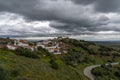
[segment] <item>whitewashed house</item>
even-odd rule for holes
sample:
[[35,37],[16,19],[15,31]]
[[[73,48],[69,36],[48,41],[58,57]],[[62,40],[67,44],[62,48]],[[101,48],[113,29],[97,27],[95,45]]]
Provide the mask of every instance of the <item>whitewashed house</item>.
[[45,50],[46,48],[49,52],[53,53],[55,48],[56,48],[56,46],[52,46],[50,47],[45,47]]
[[28,42],[24,40],[15,40],[14,43],[15,46],[21,46],[22,47],[29,46]]
[[45,44],[44,46],[43,42],[38,42],[36,46],[39,47],[39,46],[43,48],[45,48]]
[[30,47],[30,48],[33,52],[36,48],[34,47]]
[[[60,50],[59,43],[55,42],[51,42],[50,40],[44,40],[46,41],[39,42],[35,45],[38,47],[41,46],[43,48],[47,50],[51,53],[56,54],[61,54]],[[52,43],[50,46],[49,43]]]
[[17,47],[12,45],[7,45],[6,47],[11,50],[13,50],[17,49]]
[[52,41],[48,40],[45,40],[44,39],[43,44],[48,44]]
[[61,54],[59,44],[58,43],[54,43],[56,44],[48,47],[46,45],[45,48],[46,49],[51,53],[56,54]]
[[50,47],[45,47],[45,49],[47,49],[50,53],[57,54],[61,54],[60,49],[60,47],[52,46]]

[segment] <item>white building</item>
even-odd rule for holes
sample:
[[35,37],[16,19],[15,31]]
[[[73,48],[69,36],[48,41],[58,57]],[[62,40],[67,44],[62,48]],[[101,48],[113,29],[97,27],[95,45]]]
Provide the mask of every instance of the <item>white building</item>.
[[36,46],[38,47],[41,46],[39,47],[45,48],[45,45],[43,45],[43,42],[38,42]]
[[7,45],[7,48],[11,50],[13,50],[17,49],[17,47],[12,45]]
[[37,47],[41,46],[43,48],[47,50],[51,53],[56,54],[61,54],[59,44],[56,42],[52,43],[52,45],[51,46],[47,46],[50,45],[48,44],[52,42],[48,40],[44,40],[46,41],[40,42],[37,43]]
[[24,47],[29,46],[28,42],[23,40],[15,40],[14,43],[15,46],[19,46]]
[[59,44],[54,45],[56,46],[46,47],[44,48],[47,49],[50,53],[57,54],[61,54]]

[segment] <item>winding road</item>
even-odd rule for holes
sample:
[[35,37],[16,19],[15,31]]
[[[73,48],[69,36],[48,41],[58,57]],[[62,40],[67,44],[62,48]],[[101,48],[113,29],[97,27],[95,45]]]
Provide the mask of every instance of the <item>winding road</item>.
[[[89,78],[89,79],[94,80],[95,77],[94,76],[91,72],[91,70],[97,67],[101,66],[100,63],[99,65],[95,65],[86,67],[84,70],[84,75]],[[108,64],[114,65],[118,65],[120,63],[118,62],[114,63],[112,63],[106,64],[104,65],[110,65]]]

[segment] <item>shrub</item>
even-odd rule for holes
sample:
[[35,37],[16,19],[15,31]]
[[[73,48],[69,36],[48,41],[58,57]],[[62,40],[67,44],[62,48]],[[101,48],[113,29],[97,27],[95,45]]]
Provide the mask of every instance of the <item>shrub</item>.
[[20,73],[20,69],[16,68],[11,72],[11,74],[12,76],[17,77]]
[[54,69],[58,69],[58,66],[57,62],[53,59],[51,59],[50,62],[52,68]]
[[9,72],[0,65],[0,80],[9,80]]
[[45,55],[51,57],[53,55],[49,53],[48,50],[45,49],[41,47],[38,47],[38,51],[37,52],[43,55]]
[[115,72],[115,76],[120,77],[120,70],[119,70]]
[[97,68],[96,68],[92,70],[92,74],[94,74],[96,76],[102,76],[103,74],[103,69],[99,67]]
[[62,59],[63,59],[64,62],[68,65],[74,66],[79,64],[81,61],[82,53],[80,52],[69,51],[67,54],[63,55]]
[[15,80],[29,80],[27,78],[23,77],[16,77]]
[[39,56],[34,52],[26,48],[19,48],[15,50],[15,52],[18,56],[19,55],[31,58],[39,58]]

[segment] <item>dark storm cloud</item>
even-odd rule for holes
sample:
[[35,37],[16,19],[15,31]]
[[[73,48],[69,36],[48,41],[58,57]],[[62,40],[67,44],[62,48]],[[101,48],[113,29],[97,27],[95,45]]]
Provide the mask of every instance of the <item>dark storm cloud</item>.
[[106,12],[119,12],[120,10],[120,0],[97,0],[96,5],[95,3],[95,7],[97,11]]
[[[63,1],[63,6],[63,7],[61,6],[57,5],[59,6],[54,6],[56,4],[54,4],[53,3],[53,7],[52,7],[51,6],[52,5],[45,4],[43,3],[46,2],[51,3],[59,1],[60,0],[0,0],[0,11],[7,11],[16,13],[24,15],[31,19],[46,20],[56,20],[63,19],[60,15],[66,12],[61,12],[57,11],[61,9],[59,8],[63,9],[61,8],[65,9],[63,8],[67,6],[65,5],[69,5],[68,4],[64,5],[65,4],[64,2],[67,1],[71,1],[69,0],[67,0]],[[106,0],[71,0],[72,1],[78,4],[78,3],[81,4],[90,5],[88,4],[93,4],[96,6],[94,7],[96,11],[106,12],[117,11],[118,11],[120,7],[119,2],[120,4],[120,0],[108,0],[110,1]],[[72,13],[75,10],[71,10]],[[78,15],[74,15],[74,14],[71,16],[76,16]],[[44,6],[46,7],[47,5],[47,8],[44,8]],[[67,15],[62,15],[63,17]],[[56,7],[57,8],[53,8],[54,7]],[[79,7],[78,10],[80,10]],[[35,6],[38,5],[37,7]],[[63,10],[61,10],[63,11],[65,10]],[[66,18],[65,20],[67,20]],[[50,6],[50,9],[49,7]]]
[[67,31],[68,32],[72,34],[79,34],[87,30],[87,29],[84,24],[84,27],[82,26],[83,22],[80,26],[80,24],[71,23],[67,23],[55,22],[51,22],[50,26],[51,26],[58,29]]
[[92,4],[96,1],[98,0],[72,0],[73,2],[77,4],[81,4],[85,5]]
[[89,4],[93,4],[96,6],[94,7],[96,11],[108,13],[111,12],[119,12],[120,10],[120,0],[72,0],[74,3],[79,4],[87,5]]
[[[37,13],[35,8],[34,9],[35,4],[36,6],[37,0],[0,0],[0,11],[6,11],[20,14],[27,16],[32,18],[33,16],[36,17],[35,15]],[[36,13],[35,13],[35,12],[36,12]]]
[[[59,9],[59,7],[57,4],[56,6],[54,2],[56,2],[59,0],[0,0],[0,11],[6,11],[15,13],[24,15],[26,17],[32,20],[56,20],[61,18],[57,15],[60,15],[57,9]],[[53,5],[48,5],[52,3],[53,3]],[[53,8],[54,7],[56,8]]]
[[[92,18],[86,17],[85,16],[87,15],[83,15],[84,13],[82,12],[87,11],[83,8],[74,4],[68,0],[64,1],[66,0],[44,0],[46,1],[38,0],[10,0],[12,1],[6,0],[0,0],[0,11],[6,11],[16,13],[23,15],[28,18],[32,20],[48,20],[48,21],[52,20],[56,21],[67,24],[63,26],[59,25],[58,26],[56,22],[56,25],[51,25],[51,27],[68,31],[72,31],[75,27],[79,29],[81,29],[81,27],[89,27],[97,25],[95,23],[94,25],[94,20],[90,19]],[[81,2],[84,3],[90,3],[86,1],[83,1],[85,2]]]
[[[86,17],[81,14],[83,14],[86,12],[82,12],[87,10],[88,9],[84,10],[83,9],[85,8],[79,8],[82,6],[78,6],[71,4],[73,3],[69,4],[70,0],[61,0],[63,1],[57,0],[44,0],[46,1],[38,0],[0,0],[0,11],[5,11],[21,14],[25,16],[30,19],[35,20],[56,20],[64,22],[75,23],[79,24],[81,26],[92,26],[96,24],[92,24],[93,19],[92,21],[89,17],[86,16]],[[86,4],[95,3],[95,1],[97,5],[96,6],[97,8],[95,9],[100,10],[102,11],[102,7],[104,9],[105,5],[101,6],[102,3],[106,3],[106,0],[102,1],[104,0],[96,0],[98,1],[94,0],[71,0],[77,3]],[[88,14],[86,14],[89,16],[92,16]],[[61,6],[58,6],[59,5]]]
[[[66,31],[67,32],[71,34],[71,33],[78,34],[90,32],[105,31],[107,30],[120,31],[120,28],[118,28],[119,24],[115,24],[115,22],[119,21],[119,19],[113,20],[115,19],[110,19],[111,16],[107,16],[108,13],[114,13],[119,14],[120,2],[120,0],[0,0],[0,11],[2,12],[4,11],[22,15],[23,16],[28,20],[33,21],[48,21],[50,22],[49,26],[58,30]],[[32,33],[36,31],[40,31],[37,33],[34,33],[36,35],[41,35],[41,33],[38,33],[44,31],[40,28],[33,29],[31,28],[33,27],[29,26],[22,25],[26,27],[32,27],[30,28],[31,32],[27,31],[21,31],[13,29],[11,30],[10,31],[14,33],[19,33],[25,35],[32,34]],[[27,23],[26,20],[25,23]],[[20,24],[19,28],[21,26]],[[35,31],[32,32],[32,31],[33,30]]]
[[69,32],[77,33],[78,34],[82,33],[86,31],[95,31],[108,30],[108,27],[107,29],[101,28],[99,27],[103,25],[103,26],[107,26],[107,25],[109,22],[109,18],[105,16],[99,16],[99,17],[96,22],[94,19],[93,21],[88,19],[87,21],[87,19],[81,20],[78,21],[80,22],[73,22],[75,21],[71,22],[65,22],[67,23],[62,22],[64,23],[60,22],[56,22],[56,21],[51,22],[50,26],[54,27],[55,28],[65,30]]

